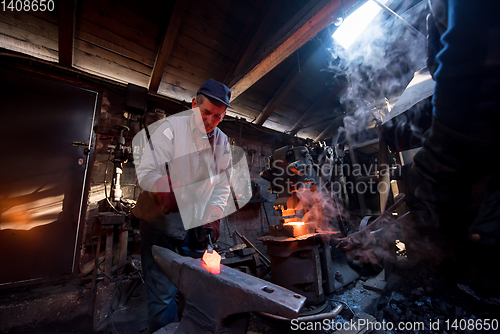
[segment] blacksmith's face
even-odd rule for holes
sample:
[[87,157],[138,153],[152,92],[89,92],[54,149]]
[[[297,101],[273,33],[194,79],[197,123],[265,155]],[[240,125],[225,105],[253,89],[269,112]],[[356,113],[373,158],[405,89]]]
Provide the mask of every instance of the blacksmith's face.
[[212,103],[208,98],[204,98],[201,104],[198,103],[197,98],[193,98],[192,103],[192,107],[193,109],[198,107],[200,111],[201,116],[206,133],[213,131],[223,119],[226,113],[226,105],[221,103],[217,105]]

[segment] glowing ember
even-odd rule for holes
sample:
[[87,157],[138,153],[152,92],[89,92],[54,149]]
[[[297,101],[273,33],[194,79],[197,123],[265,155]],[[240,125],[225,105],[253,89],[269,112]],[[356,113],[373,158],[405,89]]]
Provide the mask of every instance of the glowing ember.
[[217,275],[220,273],[220,267],[221,257],[214,249],[212,253],[207,252],[206,250],[202,258],[203,262],[207,265],[208,269],[212,274]]
[[284,225],[303,225],[306,223],[302,222],[286,222],[288,223],[284,223]]

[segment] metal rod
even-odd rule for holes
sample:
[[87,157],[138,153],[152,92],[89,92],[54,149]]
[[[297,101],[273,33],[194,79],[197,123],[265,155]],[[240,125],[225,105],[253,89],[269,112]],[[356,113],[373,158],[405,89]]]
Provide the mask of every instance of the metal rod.
[[377,0],[373,0],[376,4],[380,6],[383,10],[399,19],[403,24],[406,27],[414,34],[418,37],[424,38],[426,41],[426,36],[424,35],[420,32],[414,27],[399,15],[391,9],[384,4]]
[[377,223],[383,219],[390,216],[395,210],[403,204],[405,203],[405,196],[403,195],[399,200],[386,210],[370,224],[370,226],[375,224],[376,223]]
[[[308,322],[319,321],[327,319],[332,319],[338,316],[343,309],[343,305],[342,304],[338,304],[331,312],[327,313],[322,313],[314,315],[308,316],[299,317],[296,319],[300,322]],[[263,312],[255,312],[269,318],[277,320],[286,321],[288,321],[293,320],[282,316],[267,313]]]
[[[390,224],[394,224],[394,222],[389,219],[391,217],[391,213],[404,203],[405,196],[403,196],[395,203],[377,218],[369,225],[361,230],[352,234],[345,238],[340,239],[340,240],[336,247],[343,250],[349,250],[357,248],[361,246],[367,235],[371,233],[377,233],[385,227]],[[405,219],[398,220],[395,222],[400,222]],[[406,214],[399,218],[407,217]]]
[[332,234],[340,234],[340,231],[328,231],[316,230],[316,233]]
[[256,251],[261,257],[267,265],[268,266],[272,265],[271,264],[271,261],[261,252],[257,249],[257,247],[252,244],[247,238],[242,235],[237,231],[233,232],[249,247],[254,248]]
[[267,211],[265,207],[265,203],[262,203],[262,206],[264,210],[268,226],[269,227],[270,225],[268,216]]

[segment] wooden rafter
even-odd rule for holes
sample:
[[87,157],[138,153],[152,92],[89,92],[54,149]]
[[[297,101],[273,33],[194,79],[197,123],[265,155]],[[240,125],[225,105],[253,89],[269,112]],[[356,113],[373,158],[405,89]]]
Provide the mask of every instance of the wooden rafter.
[[[235,99],[246,90],[280,63],[303,45],[333,21],[341,4],[341,0],[320,0],[313,8],[280,39],[275,43],[258,58],[240,78],[235,81],[231,86],[232,95],[231,100]],[[352,4],[353,0],[348,2]]]
[[269,117],[273,113],[276,108],[286,96],[293,87],[300,77],[300,73],[297,66],[295,67],[283,82],[279,88],[273,96],[266,105],[261,113],[260,113],[255,122],[258,125],[262,125]]
[[75,33],[76,11],[76,0],[71,0],[67,1],[59,1],[59,25],[58,29],[59,59],[59,64],[67,66],[72,67],[73,63],[74,55],[74,39]]
[[321,94],[316,100],[302,115],[299,119],[289,131],[290,135],[295,135],[300,129],[304,127],[304,122],[312,116],[318,109],[322,107],[324,103],[328,101],[335,91],[331,89],[327,89],[321,93]]
[[246,48],[240,52],[237,58],[228,74],[227,74],[225,82],[233,78],[234,74],[240,70],[249,60],[254,53],[257,47],[262,40],[264,34],[269,27],[278,11],[280,5],[280,1],[269,1],[267,7],[262,12],[258,19],[259,24],[258,27],[251,32],[249,38],[248,37],[249,42],[245,44]]
[[[259,55],[263,55],[263,50],[268,50],[279,41],[296,26],[299,21],[316,5],[319,0],[314,0],[310,1],[307,1],[297,13],[291,18],[270,38],[264,42],[258,39],[259,36],[254,36],[253,41],[261,47]],[[240,78],[246,74],[245,70],[248,71],[251,67],[258,56],[251,57],[255,51],[247,47],[247,51],[252,50],[252,52],[247,52],[245,59],[240,59],[238,62],[237,70],[230,73],[233,76],[226,78],[229,86],[233,86]],[[279,0],[272,3],[278,4]],[[273,13],[268,12],[269,16]]]
[[[264,123],[274,111],[277,107],[283,100],[299,80],[303,72],[300,70],[299,65],[296,65],[267,104],[261,113],[257,118],[255,122],[258,125],[263,125]],[[310,48],[307,52],[305,56],[302,68],[306,68],[306,67],[315,51],[314,48]]]
[[148,86],[148,89],[152,92],[157,93],[169,58],[181,23],[186,6],[189,1],[183,0],[177,0],[175,3],[174,9],[169,22],[168,27],[163,39],[156,57],[155,63],[152,71]]
[[[334,131],[340,126],[344,115],[340,115],[342,116],[337,117],[329,123],[329,125],[313,140],[318,141],[322,140],[326,138],[333,137]],[[333,134],[330,137],[329,134]]]

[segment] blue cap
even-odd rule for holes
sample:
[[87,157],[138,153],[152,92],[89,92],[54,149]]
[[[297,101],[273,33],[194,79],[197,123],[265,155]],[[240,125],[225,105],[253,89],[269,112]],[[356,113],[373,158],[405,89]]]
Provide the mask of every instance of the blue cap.
[[227,86],[220,82],[216,81],[212,79],[209,79],[201,85],[196,95],[201,94],[213,99],[217,100],[229,107],[231,107],[229,104],[231,93],[230,89]]

